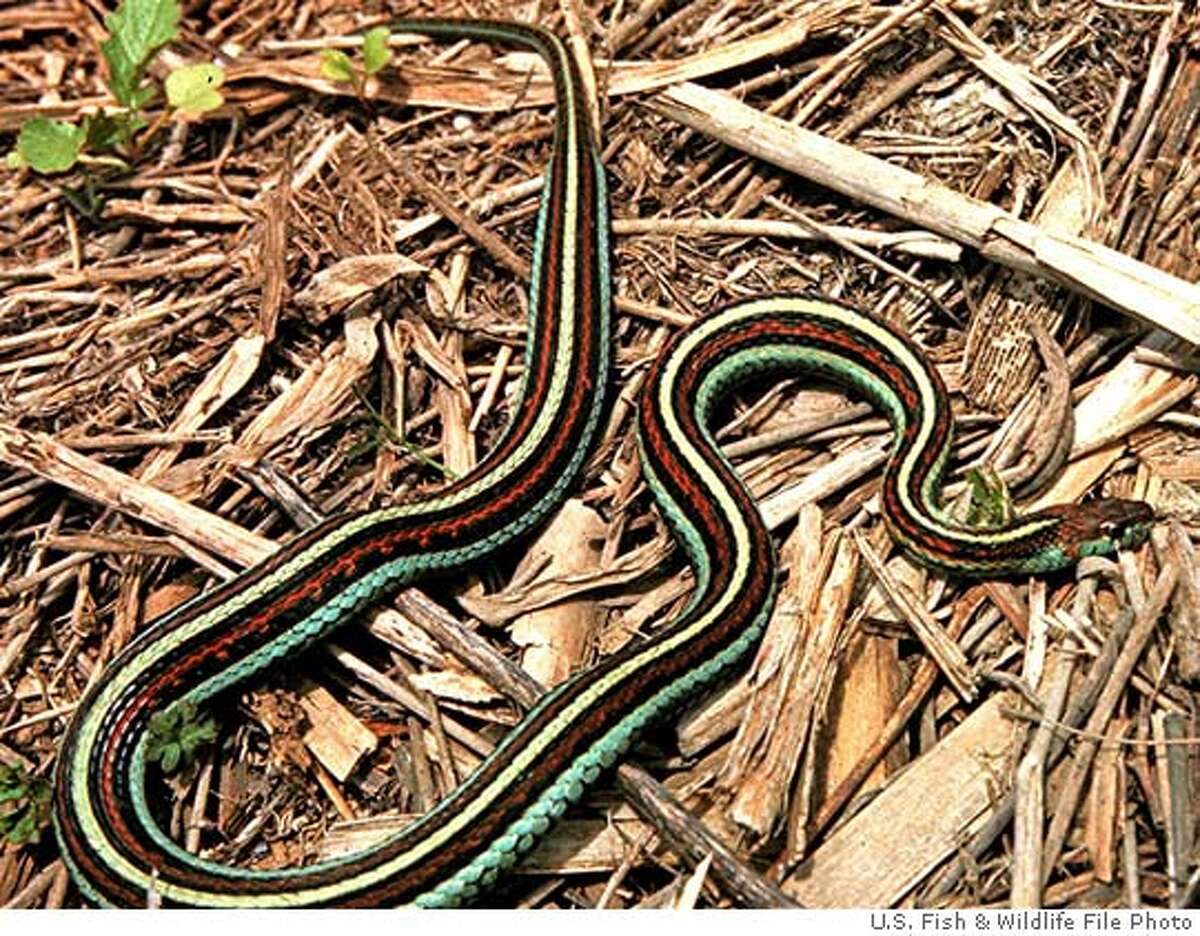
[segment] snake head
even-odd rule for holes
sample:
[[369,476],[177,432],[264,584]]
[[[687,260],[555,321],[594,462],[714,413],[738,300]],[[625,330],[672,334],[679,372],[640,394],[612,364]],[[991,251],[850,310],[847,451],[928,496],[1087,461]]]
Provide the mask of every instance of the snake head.
[[1057,532],[1060,544],[1073,559],[1099,555],[1111,555],[1119,549],[1134,549],[1146,541],[1155,520],[1154,510],[1145,502],[1120,499],[1101,499],[1083,504],[1066,505],[1048,510],[1059,515],[1061,522]]

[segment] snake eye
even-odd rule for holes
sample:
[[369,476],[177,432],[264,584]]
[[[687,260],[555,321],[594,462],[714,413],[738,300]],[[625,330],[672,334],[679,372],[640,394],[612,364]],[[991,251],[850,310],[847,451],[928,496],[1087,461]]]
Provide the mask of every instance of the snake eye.
[[1100,532],[1106,537],[1115,540],[1120,539],[1124,532],[1124,524],[1116,521],[1102,521],[1099,525]]

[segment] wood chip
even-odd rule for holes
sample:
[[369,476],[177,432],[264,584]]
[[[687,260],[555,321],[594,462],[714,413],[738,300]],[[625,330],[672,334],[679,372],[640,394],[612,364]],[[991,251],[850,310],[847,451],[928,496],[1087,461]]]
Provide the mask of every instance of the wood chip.
[[[887,907],[897,903],[986,819],[997,775],[1004,771],[1014,728],[1002,712],[1007,699],[1002,695],[985,700],[966,720],[895,780],[866,807],[840,827],[783,885],[785,892],[807,907]],[[937,790],[936,808],[930,808],[930,794]]]
[[345,783],[363,758],[377,748],[376,736],[325,688],[308,680],[303,680],[299,702],[307,715],[310,726],[303,736],[304,743],[318,760],[340,782]]

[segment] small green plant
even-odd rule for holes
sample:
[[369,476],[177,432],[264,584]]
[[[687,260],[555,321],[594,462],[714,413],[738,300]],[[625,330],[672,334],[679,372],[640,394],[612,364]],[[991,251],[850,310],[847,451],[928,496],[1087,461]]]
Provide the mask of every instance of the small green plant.
[[[145,80],[146,68],[157,53],[177,37],[181,12],[178,0],[123,0],[116,10],[104,18],[110,36],[100,47],[109,69],[108,87],[120,108],[84,118],[79,125],[45,118],[33,118],[22,125],[15,150],[7,155],[7,165],[14,169],[27,166],[42,174],[63,173],[85,159],[122,163],[109,155],[132,143],[137,132],[148,125],[140,111],[157,95],[157,88]],[[220,106],[224,101],[218,90],[225,79],[222,69],[207,63],[176,68],[166,79],[166,96],[171,112],[193,117]]]
[[451,481],[455,480],[453,473],[442,464],[424,453],[419,445],[413,443],[399,434],[396,430],[372,404],[364,394],[355,387],[354,392],[360,403],[367,412],[364,418],[366,425],[366,434],[363,439],[351,447],[348,456],[353,459],[379,448],[389,448],[407,455]]
[[43,829],[49,824],[52,793],[50,783],[44,778],[33,776],[19,765],[0,765],[0,837],[16,846],[37,842]]
[[159,763],[164,773],[171,773],[193,761],[199,749],[215,740],[217,733],[216,722],[210,717],[201,717],[195,704],[186,701],[175,704],[151,717],[149,725],[146,754],[148,760]]
[[971,468],[966,471],[966,478],[971,490],[971,502],[968,512],[968,524],[975,527],[988,528],[1001,526],[1011,521],[1014,516],[1011,496],[1004,482],[994,470]]
[[361,71],[356,67],[351,59],[345,52],[335,49],[326,49],[321,51],[321,72],[327,79],[341,83],[350,83],[359,96],[363,93],[365,78],[378,72],[390,61],[392,54],[387,44],[390,33],[387,27],[379,26],[368,31],[363,35],[362,47],[363,61]]

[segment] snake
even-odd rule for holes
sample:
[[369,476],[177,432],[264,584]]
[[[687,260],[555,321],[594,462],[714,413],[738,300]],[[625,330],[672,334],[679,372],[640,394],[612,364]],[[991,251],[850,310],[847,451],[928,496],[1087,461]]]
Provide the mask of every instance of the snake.
[[222,864],[185,850],[163,830],[163,809],[148,792],[159,768],[148,765],[147,746],[155,715],[205,703],[277,668],[405,584],[466,571],[531,534],[555,512],[579,480],[598,437],[610,384],[612,284],[608,192],[582,72],[563,40],[541,27],[489,20],[405,20],[391,28],[436,39],[465,39],[521,47],[543,58],[554,86],[554,133],[534,231],[523,376],[506,431],[473,470],[431,495],[328,518],[290,540],[268,559],[155,619],[116,656],[84,694],[67,728],[55,768],[52,816],[62,855],[84,899],[97,905],[144,906],[152,894],[164,906],[250,907],[379,906],[455,907],[474,902],[491,889],[651,726],[737,671],[761,640],[779,580],[774,545],[752,495],[713,439],[709,424],[720,401],[751,378],[802,373],[829,379],[871,400],[894,426],[895,443],[881,481],[881,511],[894,540],[918,561],[955,576],[1043,573],[1143,543],[1155,517],[1147,503],[1113,498],[1051,507],[987,529],[958,525],[939,505],[940,481],[951,445],[952,419],[945,387],[916,344],[895,326],[813,293],[766,295],[736,301],[678,332],[648,366],[635,417],[639,459],[646,486],[694,572],[694,590],[682,611],[648,637],[629,644],[545,693],[464,781],[422,817],[367,849],[300,867],[264,870]]

